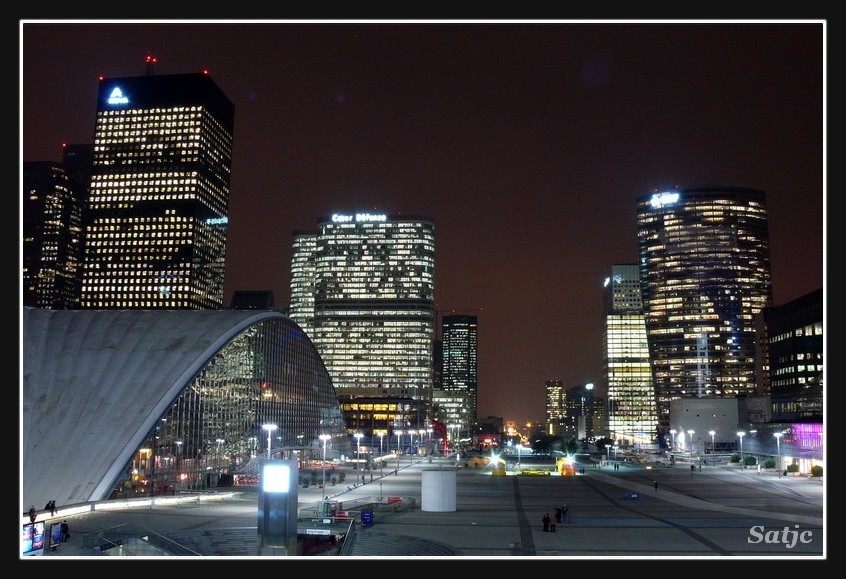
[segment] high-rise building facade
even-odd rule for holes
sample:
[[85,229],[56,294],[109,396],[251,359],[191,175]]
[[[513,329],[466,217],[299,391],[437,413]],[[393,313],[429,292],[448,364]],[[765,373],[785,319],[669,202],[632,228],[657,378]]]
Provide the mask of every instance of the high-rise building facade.
[[561,380],[548,380],[545,385],[546,391],[548,424],[548,434],[559,437],[566,448],[573,448],[578,441],[587,440],[593,440],[604,437],[607,427],[607,421],[606,400],[596,396],[595,385],[591,382],[582,384],[565,389]]
[[[442,318],[442,353],[441,384],[443,389],[448,392],[460,392],[466,394],[470,406],[464,420],[470,421],[462,424],[462,430],[475,423],[478,410],[477,351],[477,341],[478,321],[477,316],[469,315],[447,315]],[[460,417],[454,416],[448,416],[449,422],[454,422]]]
[[545,381],[544,388],[545,396],[546,434],[553,436],[562,436],[567,429],[566,420],[566,410],[565,406],[566,396],[566,391],[562,380],[558,379],[549,379]]
[[22,305],[50,309],[79,309],[84,245],[84,231],[88,198],[92,145],[62,145],[62,162],[44,161],[23,162],[22,184],[23,188],[21,209],[22,245]]
[[[394,430],[426,429],[431,408],[433,383],[434,315],[434,263],[435,251],[434,222],[426,217],[361,212],[357,213],[338,213],[319,219],[315,230],[294,232],[292,263],[290,317],[307,331],[325,363],[340,401],[360,396],[371,400],[379,398],[408,398],[416,401],[417,416],[402,414],[371,421],[365,436],[392,435]],[[360,418],[349,423],[368,424]]]
[[223,307],[225,261],[235,107],[207,74],[198,73],[101,79],[97,103],[81,307],[96,309],[218,309]]
[[637,199],[637,228],[642,295],[660,428],[665,432],[669,427],[670,402],[674,399],[689,397],[733,397],[756,392],[755,357],[756,338],[754,316],[772,303],[768,217],[765,191],[742,187],[676,189],[644,195]]
[[638,268],[637,264],[614,264],[611,274],[605,281],[603,295],[603,317],[605,325],[603,336],[603,373],[606,380],[607,403],[609,436],[623,446],[652,446],[658,442],[658,419],[655,394],[652,379]]
[[768,356],[770,361],[772,414],[773,421],[792,422],[800,421],[807,422],[822,421],[824,412],[824,358],[824,317],[823,290],[821,288],[780,306],[768,308],[762,312],[769,336],[768,345]]

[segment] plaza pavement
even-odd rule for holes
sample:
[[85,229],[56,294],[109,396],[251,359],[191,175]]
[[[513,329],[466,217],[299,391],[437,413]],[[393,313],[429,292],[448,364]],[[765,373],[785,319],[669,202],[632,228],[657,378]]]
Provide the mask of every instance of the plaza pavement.
[[[393,496],[415,499],[411,508],[375,512],[372,527],[357,527],[350,557],[357,559],[387,558],[456,559],[520,558],[561,559],[707,559],[716,558],[825,560],[827,556],[825,525],[825,483],[802,476],[781,476],[775,473],[741,469],[736,465],[708,466],[692,471],[688,464],[648,468],[638,463],[626,463],[619,468],[587,466],[579,476],[492,476],[490,469],[457,468],[455,510],[446,513],[421,510],[422,469],[454,469],[455,463],[447,459],[404,459],[398,467],[366,474],[364,481],[326,487],[326,497],[350,504],[369,498],[380,503]],[[97,556],[83,546],[82,535],[121,525],[142,527],[164,536],[185,539],[193,535],[205,537],[204,558],[268,559],[256,556],[257,494],[246,492],[227,500],[195,506],[159,506],[92,512],[69,517],[72,540],[36,559],[45,561],[70,558],[119,559]],[[543,532],[541,518],[566,503],[570,521],[556,526],[556,532]],[[321,488],[297,488],[300,510],[306,512],[324,497]],[[295,557],[299,560],[336,560],[348,557]]]

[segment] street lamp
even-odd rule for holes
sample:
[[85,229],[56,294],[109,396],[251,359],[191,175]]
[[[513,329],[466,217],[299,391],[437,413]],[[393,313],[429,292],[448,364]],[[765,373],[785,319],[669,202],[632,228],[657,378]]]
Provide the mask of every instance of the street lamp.
[[740,440],[740,461],[743,469],[744,467],[745,469],[745,463],[743,457],[743,451],[742,446],[743,442],[743,438],[746,434],[746,432],[744,431],[739,431],[736,433]]
[[397,436],[397,455],[399,458],[401,442],[400,439],[402,432],[403,431],[398,429],[394,431]]
[[715,446],[714,438],[715,436],[715,430],[711,430],[710,429],[709,434],[711,437],[712,446],[711,449],[711,453],[714,454]]
[[265,424],[261,427],[267,431],[267,459],[270,460],[271,458],[272,432],[276,430],[277,425],[273,424]]
[[217,452],[216,467],[218,474],[219,475],[221,468],[220,464],[220,460],[221,448],[225,441],[221,437],[215,440],[217,444],[216,448]]
[[671,429],[670,432],[672,438],[671,439],[671,452],[675,450],[675,436],[677,432],[677,430],[675,429]]
[[777,443],[777,460],[778,458],[777,467],[779,473],[781,472],[781,468],[780,445],[780,438],[783,434],[783,432],[776,432],[778,433],[773,433],[773,435],[776,439]]
[[356,470],[359,470],[360,462],[360,441],[363,436],[363,434],[357,431],[354,435],[357,441],[357,455]]
[[379,432],[380,444],[380,458],[383,453],[383,441],[384,433]]
[[689,436],[690,447],[690,451],[693,452],[694,450],[694,446],[693,439],[694,429],[693,431],[692,429],[687,431],[687,432]]
[[184,441],[180,440],[176,440],[175,445],[177,446],[177,450],[176,465],[177,473],[179,470],[179,464],[181,451],[181,447]]
[[325,471],[326,457],[327,441],[332,437],[327,434],[320,434],[319,437],[323,444],[323,450],[322,473],[322,481],[324,492],[325,495],[325,476],[326,472]]

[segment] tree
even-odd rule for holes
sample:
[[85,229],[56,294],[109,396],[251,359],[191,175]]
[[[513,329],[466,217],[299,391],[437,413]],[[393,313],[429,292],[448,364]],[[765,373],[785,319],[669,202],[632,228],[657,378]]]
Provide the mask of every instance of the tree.
[[554,436],[546,434],[539,434],[531,441],[531,446],[533,453],[540,454],[547,454],[551,452],[554,442],[558,440],[558,438]]
[[608,446],[613,446],[615,440],[608,438],[603,437],[596,440],[595,444],[598,452],[602,454],[606,454],[605,447]]

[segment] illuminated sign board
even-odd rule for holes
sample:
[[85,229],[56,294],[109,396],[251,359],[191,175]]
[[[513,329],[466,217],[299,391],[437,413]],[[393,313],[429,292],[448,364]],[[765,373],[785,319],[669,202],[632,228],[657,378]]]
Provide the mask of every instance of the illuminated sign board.
[[112,91],[110,95],[107,99],[107,103],[111,105],[124,105],[129,103],[129,99],[124,95],[119,87],[115,87]]
[[288,493],[290,488],[290,466],[281,464],[266,464],[263,469],[262,484],[262,490],[266,493]]
[[224,225],[228,224],[228,217],[220,217],[216,218],[210,218],[206,219],[206,224],[209,225]]
[[662,192],[654,194],[651,198],[650,203],[654,208],[660,208],[664,206],[673,204],[679,201],[679,194],[676,192]]
[[44,550],[45,532],[45,522],[41,521],[33,523],[28,523],[23,525],[22,544],[22,555]]
[[371,222],[386,222],[388,217],[384,214],[356,213],[355,215],[341,214],[332,214],[331,220],[335,223],[349,223],[354,222],[358,223]]

